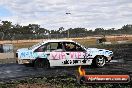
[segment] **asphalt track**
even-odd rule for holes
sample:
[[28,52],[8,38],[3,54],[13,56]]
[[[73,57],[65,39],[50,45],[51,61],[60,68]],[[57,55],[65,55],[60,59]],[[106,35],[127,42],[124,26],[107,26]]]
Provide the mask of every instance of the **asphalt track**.
[[[8,81],[18,79],[22,79],[26,77],[26,78],[29,77],[45,76],[55,76],[65,74],[75,75],[78,71],[77,72],[78,68],[79,67],[57,67],[49,69],[37,68],[32,67],[23,65],[13,64],[4,64],[0,65],[0,80],[1,82],[6,81]],[[132,75],[132,61],[127,61],[129,62],[112,62],[106,65],[105,67],[101,68],[95,68],[91,66],[87,66],[83,67],[86,71],[86,74],[127,74]]]

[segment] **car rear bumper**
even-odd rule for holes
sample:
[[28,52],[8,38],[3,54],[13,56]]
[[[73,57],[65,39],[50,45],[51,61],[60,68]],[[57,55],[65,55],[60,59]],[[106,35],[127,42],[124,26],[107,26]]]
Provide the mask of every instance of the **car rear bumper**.
[[34,60],[26,59],[17,59],[17,63],[20,64],[28,64],[33,63]]

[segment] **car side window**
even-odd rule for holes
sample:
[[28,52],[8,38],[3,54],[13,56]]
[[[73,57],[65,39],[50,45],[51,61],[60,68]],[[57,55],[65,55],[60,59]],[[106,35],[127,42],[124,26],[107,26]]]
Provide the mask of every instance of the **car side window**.
[[56,43],[52,42],[54,43],[50,43],[50,49],[51,53],[52,51],[56,52],[60,52],[63,51],[63,47],[61,42],[54,42]]
[[84,49],[80,46],[75,43],[71,42],[64,42],[63,44],[66,51],[74,52],[78,52],[76,51],[81,52],[85,51],[85,49]]
[[40,46],[39,48],[34,51],[36,52],[50,52],[54,51],[59,52],[63,51],[63,47],[61,42],[51,42],[45,45]]
[[58,43],[50,43],[50,50],[52,51],[57,49]]

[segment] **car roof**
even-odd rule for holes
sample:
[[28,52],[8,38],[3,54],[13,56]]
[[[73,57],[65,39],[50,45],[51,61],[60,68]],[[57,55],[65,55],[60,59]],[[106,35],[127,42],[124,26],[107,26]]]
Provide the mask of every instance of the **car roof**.
[[52,39],[50,40],[43,40],[43,42],[75,42],[71,40],[62,39],[64,40],[60,39]]

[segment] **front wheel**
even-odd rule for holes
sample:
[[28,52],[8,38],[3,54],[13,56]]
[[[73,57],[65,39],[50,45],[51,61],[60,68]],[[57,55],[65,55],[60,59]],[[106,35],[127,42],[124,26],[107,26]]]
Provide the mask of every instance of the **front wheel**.
[[45,69],[50,68],[50,65],[48,60],[47,59],[43,59],[39,58],[35,60],[34,63],[34,67],[39,68],[47,68]]
[[106,61],[104,56],[96,56],[93,60],[93,64],[95,67],[99,67],[100,68],[104,66],[106,62]]

